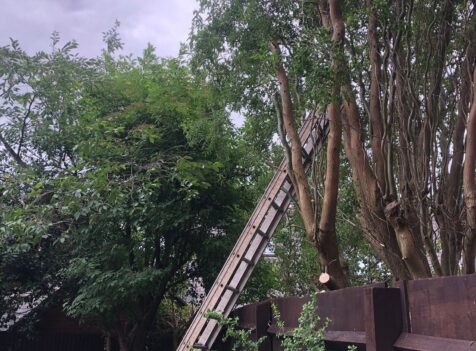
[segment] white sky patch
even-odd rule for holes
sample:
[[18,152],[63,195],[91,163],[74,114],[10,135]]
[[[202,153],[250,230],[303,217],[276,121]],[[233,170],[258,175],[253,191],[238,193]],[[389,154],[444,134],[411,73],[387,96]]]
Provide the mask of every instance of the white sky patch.
[[232,111],[230,114],[231,121],[236,128],[240,128],[244,125],[245,121],[245,118],[241,112],[238,112]]
[[194,11],[198,6],[195,0],[143,0],[139,1],[119,0],[2,0],[0,15],[0,47],[9,43],[9,37],[19,40],[22,47],[30,53],[42,50],[48,50],[51,42],[50,37],[53,31],[59,31],[63,42],[74,39],[79,42],[79,54],[90,57],[97,56],[104,47],[102,40],[102,33],[111,28],[117,18],[121,23],[119,31],[124,44],[124,54],[132,53],[138,57],[149,42],[156,47],[158,55],[164,57],[176,56],[180,47],[180,43],[187,40],[191,25]]

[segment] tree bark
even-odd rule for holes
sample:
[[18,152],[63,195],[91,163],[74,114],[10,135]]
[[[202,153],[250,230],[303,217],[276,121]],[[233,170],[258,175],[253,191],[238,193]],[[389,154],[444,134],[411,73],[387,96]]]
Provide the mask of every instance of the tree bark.
[[339,289],[339,286],[329,273],[322,273],[319,277],[319,283],[325,286],[329,290],[335,290]]
[[360,208],[359,220],[367,240],[371,245],[377,254],[385,263],[396,279],[410,279],[411,276],[401,257],[401,255],[394,231],[388,224],[385,217],[382,204],[382,196],[378,187],[376,179],[373,174],[361,140],[361,130],[359,114],[351,89],[345,85],[343,88],[345,97],[344,104],[345,113],[344,128],[344,149],[347,157],[351,165],[354,185],[359,202]]
[[394,201],[385,207],[385,214],[387,219],[391,224],[395,231],[402,258],[407,266],[413,278],[424,278],[429,277],[429,273],[426,267],[420,258],[417,247],[415,244],[413,236],[405,218],[400,215],[398,202]]
[[322,207],[316,243],[318,247],[321,265],[332,277],[338,289],[348,286],[348,281],[340,263],[336,232],[336,213],[338,196],[339,176],[339,158],[342,133],[342,126],[339,106],[335,103],[331,103],[327,109],[327,115],[329,122],[329,131],[327,143],[326,174]]
[[461,250],[464,227],[461,214],[464,204],[458,200],[461,198],[463,179],[464,139],[466,128],[466,120],[468,113],[468,107],[470,103],[471,87],[471,74],[467,73],[467,68],[470,62],[474,59],[476,46],[470,45],[468,52],[460,68],[461,84],[459,100],[457,110],[457,120],[453,131],[452,144],[453,149],[449,171],[445,176],[440,188],[445,190],[441,192],[442,199],[441,203],[442,208],[438,208],[437,214],[438,224],[440,228],[442,248],[441,253],[441,262],[442,270],[444,275],[450,275],[457,274],[459,265],[458,254]]
[[128,351],[130,350],[127,342],[125,338],[121,335],[118,336],[119,351]]
[[468,231],[464,241],[464,272],[467,274],[475,273],[476,241],[476,182],[475,178],[476,174],[475,170],[476,164],[476,69],[473,69],[473,99],[467,123],[467,129],[466,152],[463,173],[463,177],[464,195],[468,228]]
[[303,221],[308,238],[315,243],[316,230],[314,210],[311,200],[311,194],[309,185],[302,161],[302,145],[294,123],[295,121],[292,103],[290,95],[288,78],[285,70],[280,60],[281,52],[278,44],[274,42],[270,44],[271,52],[275,55],[276,63],[275,65],[276,75],[279,85],[279,89],[282,108],[283,126],[285,131],[289,138],[291,150],[291,166],[295,181],[294,185]]
[[381,69],[379,50],[377,38],[377,15],[373,8],[373,0],[367,0],[367,5],[369,12],[368,34],[369,50],[369,56],[371,65],[370,94],[369,109],[371,128],[371,139],[372,155],[375,166],[375,174],[380,187],[383,193],[388,195],[390,191],[386,185],[388,182],[386,179],[384,150],[386,145],[384,143],[391,142],[389,138],[383,139],[384,134],[384,130],[381,112],[380,99],[380,91]]
[[[394,231],[390,228],[384,214],[382,194],[379,188],[377,179],[371,168],[361,136],[360,114],[357,107],[349,79],[344,77],[348,69],[345,61],[340,61],[340,70],[344,75],[341,90],[344,99],[343,104],[345,113],[343,122],[344,140],[344,149],[351,166],[357,196],[359,201],[360,209],[359,219],[367,239],[379,256],[386,264],[396,279],[406,279],[410,278],[409,272],[402,259]],[[330,11],[330,22],[343,24],[340,11]],[[330,8],[338,8],[341,3],[337,0],[329,1]]]
[[[339,58],[333,53],[332,62],[332,67],[334,74],[335,87],[333,93],[334,102],[328,105],[327,110],[327,117],[329,121],[329,133],[327,139],[326,174],[322,207],[317,237],[317,243],[321,265],[325,271],[329,273],[333,281],[333,288],[342,288],[348,286],[348,281],[340,263],[336,233],[336,217],[339,181],[340,152],[342,133],[342,124],[338,100],[340,100],[339,74],[339,70],[341,66],[338,62]],[[334,43],[334,50],[342,51],[343,47],[344,27],[343,22],[333,22],[332,35],[332,40]],[[330,13],[340,11],[339,5],[335,3],[330,5]]]
[[110,335],[106,335],[108,336],[105,336],[105,351],[112,351],[112,337]]
[[[333,276],[338,288],[342,288],[348,285],[347,278],[340,263],[335,227],[339,170],[339,156],[341,133],[339,110],[337,105],[329,106],[330,118],[330,131],[328,139],[327,164],[327,174],[325,182],[325,187],[323,205],[319,227],[315,226],[317,221],[311,195],[309,183],[302,162],[302,146],[294,122],[294,113],[289,90],[288,78],[280,59],[281,53],[277,43],[270,43],[271,51],[276,57],[276,74],[280,88],[281,112],[284,130],[289,137],[291,153],[286,156],[291,166],[290,177],[296,190],[297,199],[308,239],[316,245],[321,265],[326,270]],[[284,136],[282,142],[286,142]]]

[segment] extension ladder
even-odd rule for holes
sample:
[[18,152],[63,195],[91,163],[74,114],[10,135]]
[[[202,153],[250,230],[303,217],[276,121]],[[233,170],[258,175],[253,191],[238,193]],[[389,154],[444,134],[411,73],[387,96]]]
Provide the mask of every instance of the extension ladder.
[[[220,331],[220,327],[216,320],[205,317],[208,311],[219,312],[225,316],[229,315],[255,266],[265,249],[280,220],[290,204],[291,198],[294,191],[292,184],[287,174],[287,162],[284,158],[267,187],[229,256],[178,347],[177,351],[185,351],[195,349],[209,350],[212,346]],[[302,145],[302,160],[305,168],[309,169],[316,150],[320,149],[328,134],[328,121],[324,115],[319,117],[312,115],[304,121],[299,133]]]

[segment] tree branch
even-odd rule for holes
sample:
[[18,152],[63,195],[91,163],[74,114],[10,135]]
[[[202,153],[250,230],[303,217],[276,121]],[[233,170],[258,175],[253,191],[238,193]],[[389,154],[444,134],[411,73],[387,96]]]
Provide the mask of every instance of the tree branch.
[[12,157],[19,166],[24,168],[28,166],[27,165],[22,159],[19,154],[18,154],[14,151],[12,147],[4,137],[0,132],[0,143],[1,141],[7,151]]

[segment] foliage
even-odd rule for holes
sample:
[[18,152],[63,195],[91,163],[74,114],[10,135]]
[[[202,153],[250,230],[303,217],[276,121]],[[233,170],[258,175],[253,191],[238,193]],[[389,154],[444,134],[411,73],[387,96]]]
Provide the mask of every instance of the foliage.
[[[273,317],[278,328],[279,337],[281,340],[281,345],[284,351],[326,351],[324,341],[325,333],[330,321],[328,318],[323,324],[317,312],[317,293],[311,294],[311,300],[304,305],[298,320],[298,326],[289,334],[283,332],[285,328],[284,322],[280,318],[280,314],[276,305],[272,304]],[[252,330],[239,328],[239,318],[225,318],[221,313],[213,312],[207,312],[206,317],[217,321],[220,326],[226,331],[222,341],[232,340],[232,350],[239,350],[246,351],[259,350],[259,347],[266,338],[266,336],[254,341],[251,337]],[[358,346],[350,344],[347,348],[348,351],[356,351]]]
[[273,258],[269,258],[265,256],[260,259],[248,281],[240,295],[238,302],[240,304],[247,304],[262,301],[268,298],[280,290],[280,284],[279,277],[276,271],[276,267]]
[[[321,98],[328,97],[330,91],[326,85],[330,83],[329,57],[316,51],[314,37],[322,38],[321,45],[328,45],[327,35],[319,27],[313,18],[315,14],[310,6],[304,10],[298,2],[285,0],[275,1],[252,1],[240,2],[236,1],[224,2],[212,0],[202,1],[194,19],[190,47],[193,57],[192,63],[197,70],[205,72],[223,89],[228,101],[236,107],[245,108],[249,115],[260,119],[262,124],[275,123],[269,116],[274,114],[274,108],[271,103],[271,98],[276,90],[276,84],[273,78],[273,58],[269,50],[269,43],[274,40],[286,45],[287,53],[285,63],[293,77],[293,93],[311,98],[312,102],[302,99],[303,105],[299,106],[302,114],[304,107],[308,108],[314,106],[317,95]],[[307,80],[301,80],[300,76],[305,76]],[[238,73],[240,79],[234,79]],[[232,78],[231,71],[236,75]]]
[[319,321],[321,320],[317,312],[317,293],[311,294],[311,300],[307,303],[303,305],[302,311],[298,319],[298,326],[292,331],[292,335],[289,335],[284,332],[284,322],[280,319],[280,315],[279,311],[275,305],[272,305],[273,312],[273,316],[276,322],[282,343],[283,350],[288,351],[299,351],[303,350],[316,351],[325,351],[324,338],[327,327],[330,322],[328,319],[322,323]]
[[[79,293],[68,307],[69,314],[81,318],[111,318],[114,324],[118,323],[116,310],[122,309],[122,317],[132,321],[144,314],[144,300],[159,298],[166,289],[163,285],[172,286],[190,277],[195,267],[188,262],[201,253],[203,243],[228,231],[227,218],[231,216],[238,196],[230,162],[226,168],[226,148],[222,143],[219,121],[211,119],[219,117],[204,93],[193,88],[186,71],[171,61],[152,67],[150,77],[137,70],[122,73],[92,92],[91,114],[85,113],[86,139],[78,148],[91,162],[92,169],[87,173],[92,183],[91,197],[107,209],[79,215],[88,218],[84,234],[86,259],[73,260],[67,275],[81,282]],[[91,242],[100,232],[103,240],[91,252]]]
[[73,41],[60,46],[59,34],[53,32],[51,52],[40,52],[32,56],[23,51],[17,41],[11,40],[10,44],[0,49],[0,136],[2,161],[0,167],[0,186],[2,195],[0,221],[0,296],[5,297],[0,300],[1,324],[16,318],[15,312],[22,305],[36,306],[61,285],[61,268],[67,265],[72,247],[66,231],[69,221],[63,221],[57,212],[63,209],[48,205],[54,194],[53,186],[57,175],[75,164],[74,146],[78,140],[75,125],[79,116],[78,103],[82,91],[97,78],[97,61],[76,56],[75,50],[78,45]]
[[282,225],[278,227],[277,231],[273,237],[273,250],[276,256],[276,273],[279,283],[276,287],[280,294],[286,296],[300,296],[313,293],[319,289],[318,282],[318,277],[321,270],[319,266],[317,254],[314,246],[307,240],[299,214],[294,210],[290,210],[284,217]]
[[52,33],[52,52],[39,52],[32,56],[23,51],[17,41],[11,40],[10,44],[0,49],[0,114],[3,118],[0,133],[2,144],[2,168],[10,167],[14,164],[20,167],[28,164],[51,171],[72,166],[74,162],[73,148],[78,139],[72,127],[78,117],[77,103],[82,90],[96,79],[98,61],[80,57],[74,52],[78,44],[74,41],[68,42],[61,46],[58,33]]
[[222,341],[232,340],[232,351],[258,351],[261,343],[266,339],[266,337],[262,337],[254,342],[251,337],[252,330],[239,328],[238,324],[239,320],[238,317],[232,318],[225,318],[221,313],[213,312],[208,312],[205,317],[216,320],[219,325],[225,330],[225,334]]
[[148,345],[160,345],[167,338],[171,339],[173,349],[177,348],[181,338],[185,331],[191,316],[193,315],[194,310],[193,306],[182,299],[179,298],[180,294],[180,291],[186,292],[188,288],[185,283],[183,286],[176,289],[171,289],[160,305],[157,314],[157,321],[156,328],[152,329],[148,336]]
[[[145,49],[143,57],[137,60],[112,54],[119,48],[114,29],[105,36],[112,39],[102,57],[87,62],[73,53],[73,47],[42,57],[45,61],[30,58],[17,44],[3,49],[1,57],[11,66],[10,76],[2,75],[3,86],[7,92],[14,76],[25,67],[36,73],[46,65],[51,77],[64,76],[70,79],[47,80],[40,76],[49,95],[37,103],[37,95],[43,97],[42,90],[34,90],[30,96],[18,87],[11,88],[14,93],[2,101],[5,113],[16,110],[20,117],[5,122],[1,127],[7,144],[22,152],[10,153],[2,175],[2,198],[0,266],[2,277],[0,287],[2,306],[2,322],[7,322],[22,303],[38,301],[59,289],[64,296],[65,308],[69,315],[85,323],[93,324],[131,348],[137,348],[154,322],[158,308],[168,292],[204,271],[210,276],[216,275],[216,268],[209,266],[211,253],[203,248],[214,242],[213,258],[218,261],[224,260],[226,242],[232,240],[241,224],[235,213],[245,213],[241,206],[247,206],[246,193],[239,178],[246,171],[237,167],[240,158],[226,112],[205,82],[194,78],[178,60],[163,60],[156,57],[152,47]],[[31,89],[36,89],[38,74],[30,74]],[[31,109],[21,101],[34,95],[35,100]],[[25,132],[22,141],[16,138],[24,128]],[[26,127],[15,122],[21,119]],[[77,76],[78,69],[84,76]],[[187,291],[176,292],[186,295]]]

